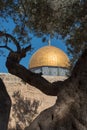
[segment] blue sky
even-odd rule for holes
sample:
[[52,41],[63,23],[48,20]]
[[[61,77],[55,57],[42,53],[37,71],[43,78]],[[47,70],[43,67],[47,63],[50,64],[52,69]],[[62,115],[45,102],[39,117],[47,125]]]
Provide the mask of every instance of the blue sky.
[[[35,53],[35,51],[36,51],[40,48],[49,44],[46,42],[42,42],[42,39],[40,38],[38,38],[34,36],[33,37],[32,41],[31,39],[32,48],[34,48],[31,52],[27,53],[27,55],[23,60],[22,58],[21,64],[25,66],[27,69],[29,65],[29,61],[33,53]],[[13,27],[14,29],[15,26],[12,20],[10,19],[9,18],[9,22],[5,21],[4,19],[0,19],[0,23],[1,27],[0,25],[0,30],[3,30],[3,28],[7,28],[6,29],[10,34],[11,32]],[[61,49],[66,53],[67,53],[67,49],[65,44],[63,40],[59,40],[55,38],[51,39],[51,45],[52,45]],[[5,49],[4,57],[2,54],[0,57],[0,73],[7,73],[8,72],[6,67],[5,66],[6,58],[8,54],[8,53]],[[0,50],[2,50],[1,48]]]

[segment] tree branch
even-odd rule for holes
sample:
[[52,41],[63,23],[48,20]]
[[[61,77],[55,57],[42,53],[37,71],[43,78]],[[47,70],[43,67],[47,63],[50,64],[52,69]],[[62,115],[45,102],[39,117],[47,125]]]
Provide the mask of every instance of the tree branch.
[[11,34],[5,33],[1,31],[0,32],[0,37],[4,37],[2,36],[7,37],[9,38],[13,41],[17,48],[17,52],[20,52],[21,48],[18,42]]
[[8,69],[8,70],[10,73],[19,77],[29,84],[36,87],[37,88],[47,95],[56,96],[57,96],[58,91],[60,91],[63,87],[64,83],[62,81],[58,83],[57,87],[56,85],[49,82],[39,74],[36,74],[27,69],[23,66],[18,63],[18,61],[16,61],[16,57],[20,57],[16,54],[12,53],[10,53],[8,57],[6,62],[6,66]]
[[79,80],[83,79],[83,77],[87,78],[87,48],[85,48],[85,49],[80,57],[77,62],[72,72],[72,73],[71,77],[75,77],[76,79],[78,76]]
[[[64,81],[59,81],[52,83],[51,83],[45,79],[39,74],[36,74],[27,69],[23,66],[19,64],[20,59],[24,56],[25,56],[26,51],[30,48],[32,47],[27,48],[29,47],[27,47],[21,52],[25,52],[23,54],[23,56],[21,56],[22,54],[23,53],[11,52],[9,55],[6,62],[6,66],[8,69],[8,70],[10,73],[19,77],[29,84],[33,86],[34,86],[40,90],[44,93],[48,95],[54,96],[58,96],[56,95],[63,89],[65,88],[63,87],[68,87],[69,82],[72,82],[73,79],[75,79],[75,81],[78,80],[78,83],[80,79],[83,82],[84,81],[83,78],[85,75],[87,81],[87,50],[86,48],[82,55],[79,59],[75,66],[75,67],[72,73],[71,77]],[[83,74],[86,73],[86,75]],[[78,76],[79,78],[76,77]]]
[[5,48],[11,52],[13,52],[13,50],[7,46],[0,46],[0,48]]
[[25,57],[27,52],[31,50],[31,45],[27,46],[27,47],[22,49],[21,52],[21,58]]

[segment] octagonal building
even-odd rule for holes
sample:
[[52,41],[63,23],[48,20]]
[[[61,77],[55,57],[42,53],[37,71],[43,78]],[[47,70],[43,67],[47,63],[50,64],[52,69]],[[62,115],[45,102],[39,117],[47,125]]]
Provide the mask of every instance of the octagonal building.
[[50,75],[55,76],[66,76],[67,72],[68,74],[69,68],[68,70],[69,66],[69,60],[67,56],[63,51],[56,47],[52,46],[45,46],[41,48],[35,52],[32,56],[30,60],[29,69],[33,72],[38,73],[42,73],[42,75],[47,75],[52,76]]

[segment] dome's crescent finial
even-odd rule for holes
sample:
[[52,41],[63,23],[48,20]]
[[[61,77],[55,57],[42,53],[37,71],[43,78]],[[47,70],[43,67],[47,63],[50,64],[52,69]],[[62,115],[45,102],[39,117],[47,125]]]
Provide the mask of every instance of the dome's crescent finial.
[[48,43],[49,47],[51,44],[51,39],[49,38]]

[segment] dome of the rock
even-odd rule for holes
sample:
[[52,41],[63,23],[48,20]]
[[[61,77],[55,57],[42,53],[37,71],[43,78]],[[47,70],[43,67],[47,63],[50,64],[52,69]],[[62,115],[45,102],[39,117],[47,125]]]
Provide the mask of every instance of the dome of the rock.
[[[29,69],[32,70],[36,70],[34,71],[38,72],[42,70],[41,69],[43,70],[44,67],[47,72],[48,70],[46,68],[46,67],[54,69],[52,68],[60,68],[67,69],[69,66],[69,60],[67,56],[63,51],[56,47],[52,46],[46,46],[44,47],[43,47],[36,51],[33,55],[30,60]],[[39,71],[38,70],[39,68]]]

